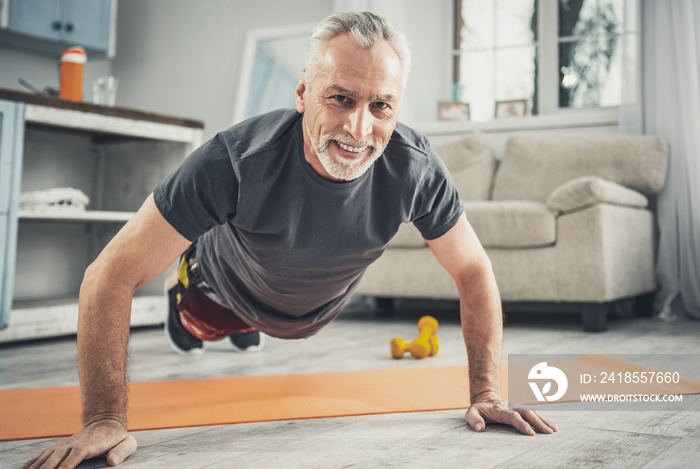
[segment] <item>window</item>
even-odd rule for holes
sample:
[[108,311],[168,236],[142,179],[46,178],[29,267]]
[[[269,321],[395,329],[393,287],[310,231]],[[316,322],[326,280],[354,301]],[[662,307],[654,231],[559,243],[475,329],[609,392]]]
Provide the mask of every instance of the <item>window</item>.
[[530,115],[555,113],[563,109],[575,109],[617,106],[620,102],[623,60],[629,60],[625,53],[634,51],[636,23],[633,19],[636,9],[635,0],[455,0],[455,16],[453,100],[470,103],[471,120],[480,121],[493,119],[496,101],[526,99],[527,103],[526,113]]

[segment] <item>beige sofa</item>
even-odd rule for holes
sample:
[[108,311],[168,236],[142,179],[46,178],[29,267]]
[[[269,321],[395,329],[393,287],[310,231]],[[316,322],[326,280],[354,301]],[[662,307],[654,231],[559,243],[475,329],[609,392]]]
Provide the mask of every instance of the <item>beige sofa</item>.
[[[465,213],[490,257],[506,310],[581,312],[585,331],[600,331],[606,329],[606,317],[612,306],[620,306],[621,302],[654,291],[654,218],[648,207],[648,197],[659,191],[664,184],[667,164],[667,149],[664,141],[655,137],[584,133],[566,134],[516,135],[509,139],[502,159],[498,165],[491,145],[485,135],[475,134],[435,147],[451,172],[465,205]],[[425,241],[412,224],[403,226],[382,257],[369,268],[356,293],[386,299],[407,298],[458,299],[456,285],[433,257]]]

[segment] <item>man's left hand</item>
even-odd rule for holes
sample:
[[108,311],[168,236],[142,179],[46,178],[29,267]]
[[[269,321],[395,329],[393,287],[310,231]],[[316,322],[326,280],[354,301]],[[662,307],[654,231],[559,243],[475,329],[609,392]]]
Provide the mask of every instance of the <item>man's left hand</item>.
[[477,399],[472,403],[465,416],[465,419],[472,428],[478,432],[483,432],[487,423],[499,423],[511,425],[524,434],[534,436],[535,430],[546,434],[550,434],[558,430],[555,424],[537,412],[522,407],[518,407],[499,397],[493,395],[488,397],[484,396]]

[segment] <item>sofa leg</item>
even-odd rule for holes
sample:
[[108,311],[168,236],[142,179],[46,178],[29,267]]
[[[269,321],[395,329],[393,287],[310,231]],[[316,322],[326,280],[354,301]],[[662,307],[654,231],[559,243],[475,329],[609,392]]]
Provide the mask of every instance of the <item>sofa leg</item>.
[[605,331],[607,327],[606,323],[607,319],[608,305],[604,303],[605,304],[589,304],[584,306],[582,312],[583,330],[587,332],[601,332]]
[[395,307],[395,299],[393,298],[379,297],[375,300],[377,300],[377,305],[378,309],[385,311],[389,313],[393,312]]

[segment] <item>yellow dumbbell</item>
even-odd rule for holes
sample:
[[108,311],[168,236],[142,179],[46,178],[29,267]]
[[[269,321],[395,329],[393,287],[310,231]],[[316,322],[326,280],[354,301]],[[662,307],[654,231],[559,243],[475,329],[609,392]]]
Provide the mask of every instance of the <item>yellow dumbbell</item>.
[[407,350],[415,358],[422,359],[428,356],[433,356],[437,354],[439,350],[439,342],[436,334],[439,327],[438,321],[434,318],[430,316],[422,316],[418,322],[418,329],[420,333],[419,337],[408,344],[401,338],[394,338],[391,343],[391,353],[393,358],[397,359],[402,358]]

